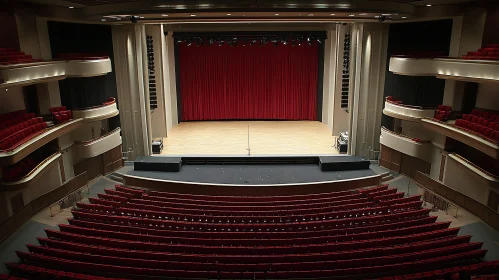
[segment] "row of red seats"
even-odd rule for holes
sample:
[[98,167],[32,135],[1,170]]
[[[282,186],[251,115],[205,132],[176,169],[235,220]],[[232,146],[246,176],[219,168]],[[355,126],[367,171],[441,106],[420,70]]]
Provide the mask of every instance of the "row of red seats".
[[[428,270],[445,263],[449,263],[469,260],[481,258],[486,254],[487,250],[475,250],[471,251],[450,254],[446,256],[436,256],[432,258],[402,262],[398,262],[384,265],[378,265],[370,264],[368,260],[359,259],[353,264],[344,268],[340,265],[335,266],[335,268],[318,268],[315,270],[308,270],[307,263],[302,263],[290,269],[289,271],[282,271],[271,269],[258,272],[246,270],[246,271],[237,272],[225,270],[209,271],[201,269],[204,264],[199,264],[200,270],[196,271],[197,266],[193,263],[185,270],[181,270],[173,265],[169,266],[157,261],[150,261],[144,260],[140,264],[161,264],[161,268],[153,268],[137,266],[128,266],[121,264],[105,264],[92,262],[92,258],[87,261],[71,260],[53,256],[47,256],[39,254],[16,251],[16,254],[23,260],[50,265],[64,266],[71,270],[80,271],[95,271],[101,273],[106,273],[138,275],[186,278],[249,279],[261,278],[268,279],[311,278],[332,277],[354,275],[370,275],[390,272],[391,274],[401,271]],[[100,258],[100,260],[108,259],[111,263],[112,257]],[[288,267],[291,265],[282,265],[282,267]],[[245,270],[242,266],[239,270]]]
[[[384,221],[392,221],[402,219],[406,219],[423,216],[427,216],[431,209],[420,209],[416,210],[403,211],[391,214],[356,217],[352,217],[334,220],[316,221],[306,221],[298,223],[288,224],[251,224],[252,228],[257,230],[276,231],[281,231],[304,230],[309,229],[310,231],[332,227],[345,227],[347,224],[349,228],[354,225],[363,226]],[[178,221],[122,216],[99,214],[73,210],[72,213],[75,218],[105,222],[119,223],[127,225],[146,226],[154,226],[164,228],[206,230],[239,231],[239,227],[237,227],[232,224],[210,224],[206,225],[198,222]],[[244,225],[241,225],[241,231],[245,229]]]
[[[496,273],[499,269],[499,261],[492,261],[490,262],[486,262],[474,264],[467,266],[462,266],[446,268],[425,272],[421,272],[410,274],[393,276],[380,278],[379,280],[429,280],[452,279],[460,279],[461,276],[458,274],[462,274],[467,276],[482,275],[474,278],[475,279],[480,279],[483,275]],[[491,279],[499,280],[499,276]]]
[[14,277],[16,276],[11,276],[4,274],[0,274],[0,280],[28,280],[24,278]]
[[245,255],[238,254],[234,255],[228,254],[200,254],[180,253],[170,252],[166,253],[155,251],[133,250],[91,245],[45,238],[37,238],[40,244],[47,247],[93,254],[131,258],[142,258],[154,260],[176,261],[187,262],[205,262],[207,261],[225,263],[260,263],[283,262],[311,262],[325,260],[336,260],[388,256],[392,255],[409,253],[438,248],[441,248],[466,244],[470,241],[471,236],[459,236],[398,245],[391,247],[367,248],[362,248],[330,252],[308,253],[284,254],[277,252],[275,254]]
[[[458,128],[463,129],[469,132],[480,135],[490,141],[499,143],[499,129],[496,130],[495,127],[498,126],[499,128],[499,123],[494,123],[492,122],[487,126],[476,123],[470,122],[466,120],[464,120],[458,119],[460,120],[456,120],[455,124]],[[495,128],[490,128],[493,127]]]
[[[380,222],[373,225],[367,225],[360,227],[349,227],[317,230],[313,231],[277,232],[267,232],[255,231],[251,232],[233,231],[229,232],[221,231],[216,232],[212,231],[202,233],[204,238],[225,239],[253,239],[258,238],[262,239],[279,238],[313,237],[322,236],[328,236],[336,234],[350,234],[370,232],[383,230],[404,228],[414,226],[424,225],[436,222],[436,216],[428,216],[426,217],[417,217],[413,219],[407,219],[396,221]],[[198,237],[201,233],[194,231],[161,229],[145,227],[137,227],[126,225],[113,224],[75,219],[69,219],[69,225],[111,231],[165,236],[176,237]]]
[[40,123],[44,122],[43,118],[41,117],[36,117],[38,118],[33,117],[28,120],[24,121],[18,123],[8,127],[1,130],[0,131],[0,140],[5,138],[21,130]]
[[462,56],[462,58],[466,59],[487,60],[499,60],[499,48],[495,45],[487,45],[482,48],[478,49],[478,51],[468,52],[467,55]]
[[0,129],[5,129],[10,127],[14,125],[22,122],[27,121],[36,117],[35,113],[26,113],[25,111],[25,113],[5,119],[0,121]]
[[[30,265],[10,262],[5,264],[8,269],[12,272],[22,275],[28,279],[39,280],[52,280],[56,279],[65,280],[127,280],[122,278],[111,278],[91,275],[87,274],[83,274],[51,269]],[[22,278],[0,278],[1,279],[6,279],[13,280]]]
[[0,140],[0,150],[5,151],[13,149],[24,143],[30,139],[43,132],[47,126],[46,122],[42,122],[37,124],[30,126],[15,133],[4,139]]
[[2,170],[3,181],[7,182],[11,182],[19,180],[20,178],[25,176],[38,165],[40,161],[36,160],[31,156],[28,156],[15,164],[11,166],[3,167]]
[[[269,210],[256,210],[252,211],[240,210],[229,211],[223,210],[219,210],[195,209],[170,206],[156,205],[153,203],[137,203],[129,202],[122,206],[132,209],[140,209],[165,212],[170,212],[180,214],[193,214],[205,216],[235,216],[258,217],[269,215]],[[362,201],[358,200],[352,201],[352,203],[349,201],[342,205],[336,205],[332,206],[326,205],[319,207],[300,209],[302,208],[292,209],[284,209],[286,210],[278,209],[274,210],[270,213],[274,216],[281,216],[299,215],[333,211],[338,211],[352,209],[350,210],[374,206],[374,202],[363,198]],[[109,213],[113,210],[106,209]],[[113,206],[105,205],[111,207]]]
[[21,109],[23,110],[19,110],[6,113],[2,114],[0,114],[0,122],[1,122],[18,117],[22,116],[28,113],[26,111],[25,109]]
[[[175,198],[180,198],[197,200],[212,201],[259,201],[257,202],[271,201],[273,204],[277,201],[286,201],[290,200],[294,201],[301,200],[307,200],[325,198],[329,198],[357,194],[361,191],[342,191],[336,192],[324,193],[301,195],[277,196],[220,196],[204,195],[186,194],[166,192],[151,191],[146,192],[142,192],[142,196],[150,195],[158,197]],[[379,186],[380,189],[384,188],[384,189],[388,188],[388,185]],[[126,189],[126,187],[122,187],[122,189]]]
[[482,243],[467,243],[446,247],[434,248],[420,251],[376,257],[356,257],[343,259],[340,254],[330,260],[307,261],[287,262],[280,260],[274,263],[261,261],[257,263],[241,263],[238,257],[234,257],[234,263],[223,263],[215,261],[208,257],[201,262],[170,260],[158,260],[147,258],[134,258],[119,256],[109,256],[98,254],[83,253],[81,252],[28,244],[28,250],[33,253],[76,261],[114,265],[121,265],[133,267],[151,268],[160,269],[167,267],[174,267],[181,270],[204,271],[284,271],[310,269],[308,270],[341,269],[362,266],[369,264],[368,266],[380,266],[433,258],[477,250],[481,249]]
[[271,213],[264,216],[255,216],[255,217],[243,215],[230,215],[226,214],[222,216],[211,216],[203,215],[202,210],[197,214],[190,214],[137,209],[125,208],[120,208],[117,210],[118,214],[131,216],[175,220],[196,221],[199,219],[205,219],[212,223],[229,223],[233,224],[240,223],[246,224],[259,223],[292,223],[304,221],[341,219],[347,217],[358,216],[377,215],[388,211],[392,212],[403,209],[407,209],[420,208],[422,201],[413,201],[405,203],[386,206],[374,207],[364,207],[357,209],[318,212],[311,214],[306,214],[298,213],[290,215],[280,216]]
[[434,118],[441,121],[445,121],[449,119],[452,109],[452,107],[450,106],[442,105],[438,105],[437,110],[435,110],[435,113]]
[[472,109],[471,115],[481,117],[488,120],[490,122],[499,122],[499,112],[495,111],[486,110],[478,109]]
[[49,110],[52,114],[57,122],[58,124],[63,123],[71,119],[72,119],[72,111],[70,110],[66,110],[66,106],[61,106],[57,107],[54,107],[49,109]]
[[24,52],[20,52],[14,49],[0,49],[0,65],[8,65],[24,63],[29,63],[42,61],[44,60],[38,59],[33,59],[31,55],[25,54]]
[[198,245],[221,246],[275,246],[296,245],[321,244],[335,242],[341,242],[357,240],[366,240],[384,237],[389,237],[426,232],[448,228],[450,222],[444,223],[435,223],[395,229],[386,229],[373,232],[366,232],[350,234],[340,234],[344,231],[339,230],[335,233],[331,229],[331,235],[325,236],[303,237],[292,238],[293,234],[286,237],[273,238],[265,239],[261,238],[245,239],[210,239],[195,237],[176,237],[157,235],[151,235],[122,232],[117,232],[106,230],[92,229],[70,225],[59,225],[60,231],[91,236],[114,238],[126,240],[138,240],[152,242],[178,244]]
[[196,245],[150,242],[135,240],[86,235],[66,232],[62,232],[48,229],[44,230],[49,238],[64,241],[81,243],[88,245],[96,245],[116,248],[152,251],[157,251],[165,253],[185,253],[208,254],[252,255],[283,254],[294,254],[332,252],[342,250],[353,250],[403,245],[410,243],[420,242],[443,238],[454,237],[459,232],[459,228],[449,228],[445,229],[431,231],[400,236],[395,236],[364,240],[350,240],[339,242],[312,244],[306,244],[275,246],[235,246],[211,245]]

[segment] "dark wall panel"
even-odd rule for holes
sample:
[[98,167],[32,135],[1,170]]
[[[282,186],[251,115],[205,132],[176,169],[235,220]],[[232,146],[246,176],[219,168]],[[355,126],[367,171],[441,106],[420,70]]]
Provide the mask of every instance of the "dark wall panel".
[[487,12],[485,25],[484,29],[482,42],[484,45],[487,44],[499,44],[499,38],[498,34],[499,30],[499,3],[492,4],[491,0],[490,7],[487,7]]
[[[431,106],[436,106],[442,103],[445,81],[434,77],[417,77],[398,75],[388,71],[389,67],[389,59],[393,55],[410,52],[437,51],[443,51],[447,56],[450,45],[450,39],[452,27],[452,19],[435,21],[408,23],[399,23],[390,25],[387,58],[387,71],[385,79],[385,83],[384,96],[392,96],[398,100],[402,100],[405,104],[430,107]],[[392,118],[383,115],[382,124],[387,127],[392,127]]]
[[60,53],[105,53],[111,58],[112,64],[112,72],[103,76],[83,78],[70,78],[59,81],[62,105],[66,106],[70,109],[81,108],[100,105],[110,97],[117,97],[116,83],[113,58],[113,50],[111,26],[56,22],[48,22],[49,33],[52,55],[54,56]]
[[0,48],[12,48],[19,49],[19,41],[15,16],[13,9],[5,4],[0,4],[0,39],[1,37],[0,44]]

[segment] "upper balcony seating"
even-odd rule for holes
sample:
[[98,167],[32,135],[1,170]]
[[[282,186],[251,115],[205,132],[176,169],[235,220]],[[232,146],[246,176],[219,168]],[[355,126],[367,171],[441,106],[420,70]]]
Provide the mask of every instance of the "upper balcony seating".
[[463,59],[482,60],[495,60],[495,61],[499,60],[499,44],[488,44],[481,48],[474,52],[470,52],[469,51],[467,55],[462,56]]
[[434,118],[440,121],[447,121],[451,113],[452,109],[452,106],[438,105],[436,112],[435,110],[435,114]]
[[[144,279],[149,277],[235,279],[272,279],[338,277],[357,279],[431,271],[441,266],[450,267],[474,263],[486,254],[486,250],[481,250],[482,243],[470,242],[471,235],[457,236],[460,228],[449,228],[450,222],[436,222],[436,217],[428,215],[431,209],[421,209],[420,196],[404,198],[402,193],[385,185],[363,190],[320,194],[260,197],[218,196],[162,193],[128,188],[122,186],[90,199],[91,204],[78,203],[68,224],[59,225],[60,231],[46,229],[47,238],[38,238],[40,246],[27,244],[29,252],[16,252],[20,259],[30,264],[7,264],[8,269],[20,276],[32,276],[35,271],[51,279],[55,276],[74,277],[69,272],[137,279]],[[356,199],[362,208],[346,206]],[[164,208],[168,208],[172,216],[165,217]],[[244,207],[256,210],[256,217]],[[240,208],[233,213],[225,207]],[[219,208],[203,209],[201,205]],[[149,202],[163,203],[159,207]],[[323,208],[315,206],[319,203],[325,204]],[[187,217],[183,210],[190,211]]]
[[60,53],[55,56],[56,61],[57,60],[89,60],[102,59],[106,59],[110,56],[106,53]]
[[73,119],[72,112],[71,110],[66,110],[66,106],[62,106],[58,107],[54,107],[49,109],[50,113],[51,112],[55,119],[58,124],[63,123],[72,119]]
[[463,129],[471,133],[479,135],[492,142],[499,143],[499,115],[494,111],[486,111],[478,109],[473,109],[471,114],[463,114],[461,119],[456,120],[455,125],[461,129]]
[[41,162],[32,156],[29,156],[25,158],[18,162],[14,165],[2,168],[3,181],[7,182],[11,182],[16,181],[25,176],[39,164]]
[[33,59],[31,55],[28,55],[23,52],[18,52],[17,50],[10,48],[2,48],[4,49],[0,49],[0,65],[9,65],[26,63],[30,63],[44,61],[41,59]]

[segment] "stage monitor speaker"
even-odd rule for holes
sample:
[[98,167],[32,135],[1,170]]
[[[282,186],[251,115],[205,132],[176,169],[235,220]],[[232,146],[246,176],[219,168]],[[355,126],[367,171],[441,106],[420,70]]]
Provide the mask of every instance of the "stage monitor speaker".
[[182,164],[182,160],[181,157],[167,157],[155,156],[153,157],[150,156],[146,157],[138,157],[134,162],[134,171],[150,171],[171,172],[179,172]]

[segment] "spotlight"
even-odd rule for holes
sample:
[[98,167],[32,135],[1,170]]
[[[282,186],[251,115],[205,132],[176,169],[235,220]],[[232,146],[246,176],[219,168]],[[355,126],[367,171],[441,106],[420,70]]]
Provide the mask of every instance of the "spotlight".
[[309,37],[308,36],[307,41],[308,45],[311,45],[311,38]]
[[219,39],[218,44],[218,46],[223,46],[224,43],[223,39]]
[[214,41],[211,37],[208,42],[209,42],[209,45],[211,45],[215,42]]
[[191,46],[192,45],[192,41],[189,39],[187,42],[187,46]]
[[138,17],[132,16],[130,16],[130,21],[135,24],[136,22],[137,24],[137,21]]
[[322,42],[320,38],[318,38],[317,41],[320,45]]
[[384,22],[386,20],[386,16],[382,15],[378,16],[378,21],[380,22]]
[[284,45],[288,45],[288,44],[287,40],[283,40],[280,42]]
[[261,43],[263,43],[265,46],[267,43],[267,38],[265,37],[263,37]]

